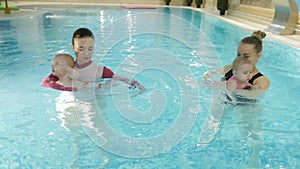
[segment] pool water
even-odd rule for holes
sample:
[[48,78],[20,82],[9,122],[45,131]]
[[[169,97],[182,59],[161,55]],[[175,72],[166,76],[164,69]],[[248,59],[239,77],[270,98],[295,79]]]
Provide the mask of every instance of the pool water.
[[[201,76],[207,70],[214,69],[230,63],[235,58],[237,45],[242,38],[252,33],[194,10],[177,8],[135,9],[125,9],[118,6],[42,6],[23,6],[22,9],[33,9],[37,12],[9,20],[0,20],[0,77],[0,102],[2,109],[0,113],[0,155],[0,168],[171,168],[300,168],[299,142],[300,119],[299,110],[300,92],[299,88],[300,76],[300,50],[275,41],[267,37],[263,40],[264,44],[263,54],[257,66],[271,81],[271,86],[264,96],[257,104],[231,105],[222,105],[221,123],[212,140],[206,144],[200,144],[214,97],[214,92],[210,89],[201,87]],[[74,55],[71,49],[72,34],[78,27],[87,27],[95,33],[96,43],[93,61],[108,67],[117,74],[130,78],[134,78],[143,84],[147,89],[144,93],[131,97],[137,93],[138,89],[130,89],[125,84],[113,82],[111,87],[74,93],[59,91],[41,87],[40,82],[51,72],[51,59],[55,54],[64,52]]]

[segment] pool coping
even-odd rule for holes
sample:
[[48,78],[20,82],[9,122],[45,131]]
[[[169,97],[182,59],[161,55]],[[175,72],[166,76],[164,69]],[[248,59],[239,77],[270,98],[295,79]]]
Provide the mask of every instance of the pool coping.
[[[269,38],[296,48],[300,50],[300,35],[296,34],[290,35],[278,35],[267,31],[267,29],[268,25],[259,23],[255,23],[254,21],[248,20],[247,21],[247,17],[239,18],[229,15],[220,16],[218,11],[208,7],[206,8],[199,8],[183,6],[172,6],[170,7],[177,8],[188,8],[190,9],[199,11],[208,15],[210,15],[226,22],[237,26],[246,30],[252,31],[259,30],[263,30],[267,33],[267,37]],[[63,5],[67,4],[82,5],[102,5],[113,6],[128,5],[126,4],[115,4],[93,3],[82,3],[74,2],[76,3],[64,2],[43,2],[23,1],[18,1],[14,2],[10,2],[9,5],[11,6],[34,5]],[[27,14],[31,14],[37,12],[34,10],[27,10],[23,9],[21,10],[11,10],[11,14],[4,14],[3,10],[2,13],[0,10],[0,20],[2,20],[13,19],[21,16]],[[158,7],[167,7],[169,6],[161,5],[152,5],[151,3],[151,6]],[[140,4],[136,4],[137,5],[142,5]],[[130,5],[134,5],[134,4],[130,4]]]

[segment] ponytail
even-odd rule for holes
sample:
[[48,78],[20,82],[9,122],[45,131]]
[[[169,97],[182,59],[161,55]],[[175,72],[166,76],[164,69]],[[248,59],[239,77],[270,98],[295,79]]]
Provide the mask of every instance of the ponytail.
[[257,53],[261,52],[263,47],[262,44],[262,40],[265,36],[266,38],[266,33],[262,31],[258,30],[259,31],[254,31],[251,36],[245,37],[245,38],[241,40],[241,43],[247,44],[251,44],[254,45],[255,49]]
[[251,36],[254,37],[259,38],[257,39],[262,40],[265,36],[266,38],[266,33],[259,30],[258,31],[254,31]]

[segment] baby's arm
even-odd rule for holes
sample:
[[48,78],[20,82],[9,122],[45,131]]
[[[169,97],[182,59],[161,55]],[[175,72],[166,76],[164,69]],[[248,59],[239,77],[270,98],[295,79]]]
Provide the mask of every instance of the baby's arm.
[[52,75],[49,76],[42,81],[41,86],[42,86],[58,90],[65,91],[77,91],[77,88],[73,87],[65,86],[61,84],[60,85],[58,80],[53,81],[50,76]]
[[237,85],[236,81],[232,80],[228,80],[226,84],[226,88],[230,91],[232,91],[236,90],[237,86]]

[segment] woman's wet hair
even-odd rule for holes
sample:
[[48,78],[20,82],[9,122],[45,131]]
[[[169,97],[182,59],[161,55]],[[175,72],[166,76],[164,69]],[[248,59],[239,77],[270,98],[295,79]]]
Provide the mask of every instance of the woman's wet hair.
[[258,30],[259,31],[254,31],[251,36],[246,37],[240,41],[245,44],[250,44],[254,45],[254,47],[257,53],[261,52],[263,47],[262,42],[262,40],[265,36],[266,38],[266,33],[262,31]]
[[85,37],[89,38],[93,38],[94,40],[94,36],[92,32],[92,31],[86,28],[80,28],[76,30],[73,34],[72,41],[72,45],[74,45],[74,38],[87,38]]

